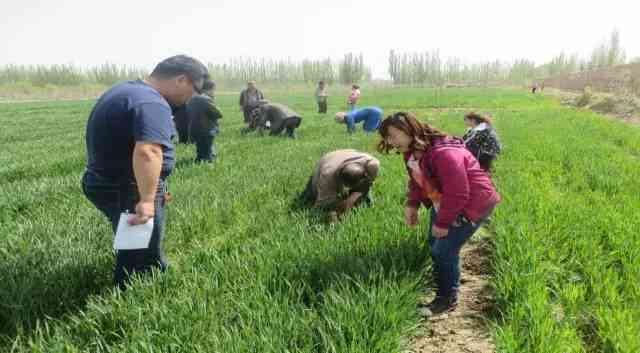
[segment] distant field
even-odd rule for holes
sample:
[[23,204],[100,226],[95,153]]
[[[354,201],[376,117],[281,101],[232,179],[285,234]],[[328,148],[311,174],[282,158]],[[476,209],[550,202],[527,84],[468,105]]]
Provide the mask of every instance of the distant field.
[[[192,165],[194,146],[178,147],[178,167],[169,181],[174,200],[169,206],[165,247],[172,265],[167,274],[140,284],[120,297],[111,288],[112,259],[110,230],[105,219],[85,199],[78,186],[85,162],[84,129],[93,101],[0,104],[0,266],[0,352],[403,352],[409,335],[419,321],[415,302],[428,283],[429,262],[424,223],[414,232],[403,226],[402,213],[406,176],[398,155],[380,156],[383,168],[374,190],[375,206],[353,214],[335,228],[322,224],[317,213],[290,209],[294,197],[304,186],[318,157],[337,148],[355,148],[373,153],[377,136],[347,136],[344,127],[336,124],[331,115],[319,117],[310,92],[265,91],[269,99],[289,105],[305,116],[297,140],[239,135],[242,120],[235,95],[220,95],[218,102],[225,115],[217,142],[220,160],[213,166]],[[463,133],[462,112],[472,109],[492,114],[504,145],[494,178],[504,198],[488,230],[494,232],[493,277],[499,314],[492,318],[497,351],[518,353],[640,352],[640,216],[640,131],[635,127],[603,119],[595,114],[568,109],[547,98],[522,91],[491,89],[363,89],[362,105],[377,104],[388,113],[405,109],[453,134]],[[328,106],[330,113],[343,108],[343,98],[336,88]]]

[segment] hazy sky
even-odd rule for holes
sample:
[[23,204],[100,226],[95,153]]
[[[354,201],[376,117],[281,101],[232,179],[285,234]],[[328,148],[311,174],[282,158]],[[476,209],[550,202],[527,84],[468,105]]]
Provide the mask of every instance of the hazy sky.
[[129,64],[151,68],[161,59],[179,53],[191,54],[205,62],[214,62],[237,56],[290,57],[294,59],[331,57],[338,59],[346,52],[363,52],[366,62],[374,68],[374,77],[385,76],[389,49],[420,51],[439,49],[442,57],[457,56],[471,62],[482,60],[529,58],[540,64],[562,51],[586,56],[617,27],[628,57],[640,57],[640,41],[636,36],[640,34],[639,6],[634,6],[632,0],[585,1],[563,0],[511,1],[491,0],[480,1],[334,0],[208,0],[151,1],[143,0],[66,0],[52,1],[24,0],[18,1],[2,0],[0,7],[0,64],[38,64],[71,63],[84,66],[104,63]]

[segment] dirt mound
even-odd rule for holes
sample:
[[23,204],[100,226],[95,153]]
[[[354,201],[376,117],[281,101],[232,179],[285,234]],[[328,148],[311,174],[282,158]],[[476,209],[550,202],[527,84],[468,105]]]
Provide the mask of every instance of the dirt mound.
[[626,122],[640,124],[640,97],[628,94],[593,93],[586,88],[582,93],[553,90],[544,91],[552,95],[559,97],[562,104],[578,108],[588,109]]

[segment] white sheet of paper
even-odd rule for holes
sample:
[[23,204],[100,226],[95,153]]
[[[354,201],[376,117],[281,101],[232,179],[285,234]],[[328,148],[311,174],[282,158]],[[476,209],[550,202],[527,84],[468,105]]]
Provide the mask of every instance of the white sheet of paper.
[[153,228],[153,217],[146,223],[139,225],[132,225],[128,224],[128,219],[133,215],[128,213],[121,213],[113,245],[115,250],[125,250],[144,249],[148,248],[152,234]]

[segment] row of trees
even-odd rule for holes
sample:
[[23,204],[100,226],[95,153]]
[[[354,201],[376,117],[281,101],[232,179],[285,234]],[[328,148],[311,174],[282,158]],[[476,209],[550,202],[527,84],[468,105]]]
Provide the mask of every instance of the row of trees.
[[[618,31],[613,31],[609,40],[596,47],[589,58],[580,58],[578,54],[568,55],[562,52],[543,65],[537,65],[530,59],[519,59],[512,62],[493,61],[477,63],[467,63],[459,58],[443,58],[438,51],[433,51],[410,53],[399,53],[393,50],[389,52],[388,72],[391,79],[397,84],[440,86],[446,84],[479,84],[500,83],[523,84],[549,77],[609,67],[626,63],[626,55],[620,44],[620,36]],[[309,83],[324,80],[330,83],[347,84],[371,80],[371,69],[366,65],[362,54],[346,53],[341,60],[326,59],[297,61],[289,59],[234,58],[222,63],[208,63],[211,74],[220,85],[234,86],[240,85],[249,80],[255,80],[261,83]],[[26,82],[36,85],[74,85],[84,83],[91,83],[109,85],[122,80],[142,77],[148,74],[147,70],[135,67],[106,64],[100,66],[86,69],[71,65],[30,66],[18,65],[8,65],[0,68],[0,84],[11,84]],[[629,61],[640,62],[640,58]]]
[[[332,61],[331,59],[294,61],[290,59],[284,60],[259,59],[251,58],[238,58],[232,59],[225,63],[209,63],[208,67],[212,76],[219,84],[230,85],[237,85],[242,84],[249,80],[255,80],[261,83],[282,83],[286,82],[301,83],[317,82],[322,79],[331,83],[337,82],[347,84],[371,80],[371,69],[365,65],[362,54],[347,53],[340,61]],[[85,69],[72,65],[52,65],[44,66],[8,65],[0,68],[0,84],[14,84],[24,82],[39,86],[48,84],[57,85],[75,85],[85,83],[90,83],[110,85],[123,80],[139,78],[148,75],[148,70],[135,67],[106,64],[100,66]]]
[[[610,67],[626,63],[626,55],[620,44],[620,36],[618,31],[614,30],[608,40],[595,48],[589,58],[580,58],[578,54],[569,55],[562,53],[554,57],[547,63],[540,65],[529,59],[519,59],[512,62],[506,62],[496,61],[480,63],[465,63],[459,58],[450,58],[442,59],[438,51],[418,53],[399,53],[394,50],[390,51],[389,58],[388,72],[394,83],[416,85],[436,85],[461,83],[462,84],[485,84],[495,82],[521,84],[552,76]],[[640,62],[639,57],[629,62]]]
[[394,83],[398,84],[421,85],[434,85],[438,86],[444,84],[492,82],[497,81],[506,81],[509,77],[509,71],[510,67],[505,63],[498,61],[468,64],[463,62],[461,58],[447,58],[446,60],[441,57],[438,51],[434,51],[421,53],[398,53],[392,50],[389,55],[389,74]]
[[261,83],[283,83],[287,82],[300,83],[309,83],[324,80],[330,83],[340,83],[347,84],[371,80],[371,69],[365,65],[363,55],[359,54],[348,53],[339,61],[334,61],[329,58],[318,60],[310,60],[294,61],[290,59],[284,60],[245,58],[239,58],[233,59],[226,63],[209,64],[210,74],[218,81],[230,85],[241,84],[249,80],[255,80]]
[[143,77],[147,75],[147,71],[143,69],[131,66],[120,66],[112,64],[104,64],[100,66],[84,69],[70,64],[68,65],[40,65],[36,66],[18,65],[6,65],[0,69],[0,84],[30,83],[37,86],[43,86],[48,84],[55,85],[76,85],[84,83],[91,83],[109,85],[119,81],[134,78]]

